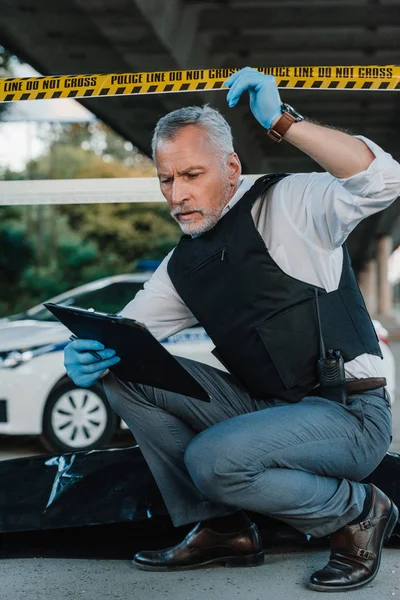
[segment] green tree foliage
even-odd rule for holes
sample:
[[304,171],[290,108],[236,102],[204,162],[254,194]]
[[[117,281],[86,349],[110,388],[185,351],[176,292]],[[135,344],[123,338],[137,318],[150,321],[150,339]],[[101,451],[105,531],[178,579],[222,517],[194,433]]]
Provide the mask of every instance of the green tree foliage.
[[[4,47],[0,46],[0,77],[3,78],[12,76],[12,73],[10,69],[10,63],[12,56]],[[4,103],[0,103],[0,120],[2,119],[2,115],[6,112],[8,105]]]
[[[176,245],[181,232],[170,216],[167,205],[149,204],[110,203],[104,204],[33,206],[20,207],[19,211],[12,213],[8,207],[0,207],[0,222],[4,222],[7,209],[7,233],[17,227],[20,237],[12,237],[14,244],[21,243],[21,252],[16,252],[16,260],[25,253],[25,259],[19,262],[20,268],[16,268],[17,287],[9,286],[8,300],[0,306],[0,315],[19,312],[47,298],[81,284],[104,276],[135,271],[137,261],[146,258],[161,259]],[[45,150],[39,157],[31,161],[21,173],[6,172],[7,179],[65,179],[154,176],[155,172],[151,161],[101,122],[88,124],[44,125],[42,133]],[[3,237],[3,248],[8,245],[12,249],[11,238]]]
[[170,216],[166,206],[157,206],[153,204],[130,204],[126,203],[116,204],[109,204],[102,205],[91,205],[90,210],[85,205],[73,205],[61,207],[61,211],[66,213],[72,228],[78,228],[85,238],[96,242],[104,255],[115,254],[120,258],[121,265],[128,266],[132,271],[135,261],[144,258],[160,259],[175,246],[179,238],[179,229]]
[[4,206],[6,207],[1,207],[0,232],[0,288],[2,292],[0,296],[0,314],[8,314],[13,309],[14,299],[24,294],[24,286],[22,282],[23,277],[26,270],[32,264],[34,257],[34,250],[32,245],[26,238],[23,230],[18,222],[21,210],[17,208]]
[[124,177],[146,177],[155,175],[155,171],[151,160],[139,152],[131,143],[124,140],[104,124],[98,121],[88,124],[43,124],[38,134],[44,144],[45,150],[40,156],[27,164],[25,171],[18,174],[8,172],[8,179],[60,179]]
[[[167,205],[117,203],[89,205],[66,205],[57,207],[58,214],[65,215],[72,230],[79,233],[83,239],[96,243],[101,252],[99,257],[101,263],[104,255],[112,256],[112,269],[119,271],[134,270],[136,261],[145,258],[162,258],[176,243],[179,237],[179,228],[170,217]],[[152,162],[102,123],[95,122],[89,125],[75,124],[57,128],[53,134],[54,138],[46,153],[28,165],[30,173],[37,179],[49,178],[64,179],[153,176],[155,172]]]

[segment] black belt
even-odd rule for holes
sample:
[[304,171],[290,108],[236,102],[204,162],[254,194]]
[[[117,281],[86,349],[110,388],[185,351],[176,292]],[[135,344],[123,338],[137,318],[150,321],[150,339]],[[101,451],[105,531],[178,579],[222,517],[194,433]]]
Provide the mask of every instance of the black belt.
[[346,385],[347,391],[349,395],[363,393],[381,388],[384,388],[387,384],[386,378],[382,377],[377,377],[373,378],[363,378],[346,380]]
[[[358,378],[350,379],[346,380],[346,387],[348,395],[353,395],[363,393],[365,393],[376,390],[383,390],[382,396],[385,397],[385,387],[387,384],[386,378],[382,377],[376,377],[374,378]],[[310,394],[319,396],[318,391],[320,387],[319,385],[314,388]]]

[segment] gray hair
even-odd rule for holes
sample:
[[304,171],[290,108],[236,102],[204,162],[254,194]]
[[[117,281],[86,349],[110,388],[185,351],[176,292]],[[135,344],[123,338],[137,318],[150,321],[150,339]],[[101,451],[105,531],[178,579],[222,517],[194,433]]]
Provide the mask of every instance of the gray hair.
[[156,149],[161,140],[171,140],[175,138],[181,129],[187,125],[196,125],[205,129],[208,133],[215,147],[222,158],[227,156],[234,151],[231,129],[224,117],[216,110],[207,104],[203,106],[191,106],[178,109],[167,114],[158,121],[154,130],[152,141],[152,155],[154,160]]

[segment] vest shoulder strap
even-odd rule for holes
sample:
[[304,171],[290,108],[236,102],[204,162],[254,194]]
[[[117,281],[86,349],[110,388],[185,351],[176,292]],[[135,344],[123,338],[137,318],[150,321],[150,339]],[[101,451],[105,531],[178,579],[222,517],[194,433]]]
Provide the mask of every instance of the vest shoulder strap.
[[239,203],[244,210],[250,210],[258,198],[262,195],[273,185],[279,182],[279,181],[290,174],[284,173],[280,173],[276,174],[267,174],[260,177],[256,180],[251,188],[244,195]]

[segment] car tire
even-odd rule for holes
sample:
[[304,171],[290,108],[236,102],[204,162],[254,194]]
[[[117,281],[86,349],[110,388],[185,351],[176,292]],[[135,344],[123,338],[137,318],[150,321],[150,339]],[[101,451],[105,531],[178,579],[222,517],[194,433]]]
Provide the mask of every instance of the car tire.
[[70,380],[55,387],[49,396],[44,410],[42,434],[40,440],[45,449],[54,453],[65,453],[90,450],[101,447],[109,443],[115,434],[118,423],[118,417],[111,409],[101,384],[97,383],[89,388],[79,388]]

